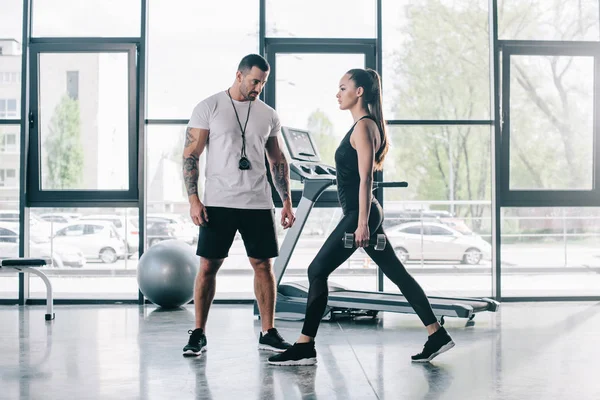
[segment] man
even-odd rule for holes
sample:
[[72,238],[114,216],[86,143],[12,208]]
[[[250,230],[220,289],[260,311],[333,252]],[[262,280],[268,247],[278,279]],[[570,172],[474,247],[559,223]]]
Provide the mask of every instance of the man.
[[[200,226],[197,254],[201,257],[200,267],[195,283],[194,297],[196,321],[196,329],[190,332],[189,342],[183,349],[184,355],[199,356],[206,348],[205,326],[210,306],[214,298],[217,273],[228,253],[237,231],[241,234],[250,263],[254,270],[254,288],[260,311],[262,328],[259,339],[259,349],[281,352],[292,346],[282,338],[274,327],[274,315],[276,288],[270,259],[278,255],[278,245],[274,220],[275,212],[264,161],[265,148],[274,183],[283,202],[281,222],[284,229],[291,227],[295,220],[292,209],[288,163],[280,147],[280,122],[276,111],[257,98],[267,82],[270,68],[268,63],[261,55],[249,54],[240,61],[234,82],[230,88],[208,97],[195,107],[187,128],[185,146],[183,153],[183,172],[190,203],[190,214],[194,223]],[[206,147],[205,189],[202,202],[198,196],[199,158]]]

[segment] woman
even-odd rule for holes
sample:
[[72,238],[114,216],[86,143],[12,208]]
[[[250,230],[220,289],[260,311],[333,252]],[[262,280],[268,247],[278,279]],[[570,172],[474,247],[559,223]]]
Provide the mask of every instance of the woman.
[[340,81],[337,97],[341,109],[350,111],[355,122],[341,142],[335,154],[338,195],[344,216],[325,242],[308,269],[309,289],[306,312],[302,333],[296,343],[283,353],[269,358],[269,363],[279,365],[312,365],[316,363],[314,339],[327,304],[328,290],[327,279],[334,270],[352,255],[356,248],[345,249],[342,239],[345,232],[354,232],[356,247],[363,247],[388,278],[397,285],[426,327],[429,335],[422,352],[411,357],[414,362],[427,362],[453,347],[454,343],[444,328],[440,326],[422,289],[402,264],[389,243],[381,252],[368,247],[370,238],[385,233],[382,227],[383,217],[382,207],[372,195],[373,171],[381,169],[389,146],[385,130],[382,106],[380,78],[376,71],[369,69],[352,69],[345,74]]

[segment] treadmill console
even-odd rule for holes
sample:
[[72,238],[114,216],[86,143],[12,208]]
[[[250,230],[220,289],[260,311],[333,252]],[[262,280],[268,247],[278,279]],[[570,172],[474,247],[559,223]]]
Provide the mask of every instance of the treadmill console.
[[305,130],[287,127],[282,127],[282,134],[292,160],[290,164],[290,174],[292,179],[302,181],[306,180],[325,179],[336,179],[336,172],[335,168],[321,163],[317,149],[313,139],[309,131]]

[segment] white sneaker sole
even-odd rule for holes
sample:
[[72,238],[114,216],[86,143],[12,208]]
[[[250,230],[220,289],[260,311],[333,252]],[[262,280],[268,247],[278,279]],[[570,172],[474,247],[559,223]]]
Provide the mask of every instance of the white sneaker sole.
[[200,356],[201,354],[207,350],[207,348],[205,345],[199,352],[195,352],[191,350],[187,350],[183,352],[183,356],[186,357]]
[[258,347],[259,350],[274,351],[272,352],[282,353],[286,351],[286,349],[279,349],[272,346],[263,344],[259,344]]
[[430,357],[426,359],[416,360],[411,360],[414,362],[423,363],[428,362],[432,360],[439,355],[449,350],[455,346],[455,342],[451,341],[450,342],[440,348],[437,352],[433,353]]
[[269,364],[283,366],[309,366],[317,364],[317,359],[315,358],[306,358],[308,359],[295,360],[291,360],[278,362],[274,361],[268,361]]

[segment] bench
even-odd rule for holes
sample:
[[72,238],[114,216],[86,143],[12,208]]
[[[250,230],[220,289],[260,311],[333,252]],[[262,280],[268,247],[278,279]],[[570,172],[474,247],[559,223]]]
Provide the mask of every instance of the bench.
[[45,320],[49,321],[54,319],[55,315],[53,311],[53,292],[51,283],[45,273],[36,268],[47,265],[50,261],[44,259],[26,258],[20,258],[16,259],[5,259],[0,261],[0,268],[12,268],[22,273],[27,272],[32,273],[40,277],[46,285],[47,295],[47,310],[45,316]]

